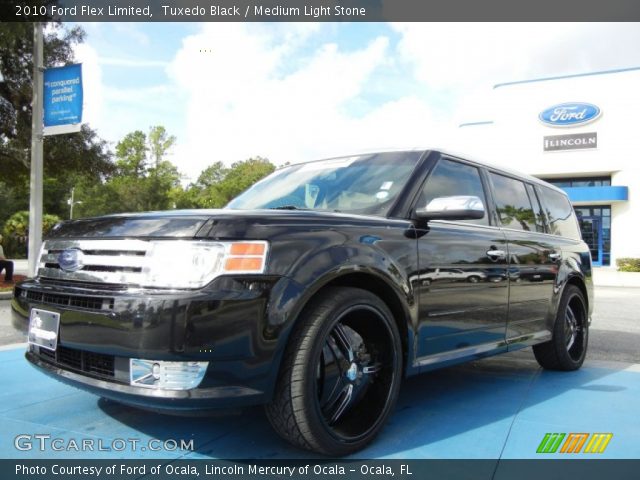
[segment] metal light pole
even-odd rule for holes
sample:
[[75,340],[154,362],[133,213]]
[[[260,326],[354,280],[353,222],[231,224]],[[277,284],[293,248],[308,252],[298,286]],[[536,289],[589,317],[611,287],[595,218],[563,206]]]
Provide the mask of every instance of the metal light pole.
[[74,195],[75,187],[72,187],[71,192],[71,198],[66,201],[70,207],[69,219],[73,219],[73,215],[74,205],[84,203],[81,201],[75,201],[74,199]]
[[34,25],[33,73],[32,122],[31,157],[30,189],[29,231],[28,262],[29,275],[33,277],[36,273],[38,258],[42,242],[43,189],[43,69],[43,28],[41,23],[37,22]]

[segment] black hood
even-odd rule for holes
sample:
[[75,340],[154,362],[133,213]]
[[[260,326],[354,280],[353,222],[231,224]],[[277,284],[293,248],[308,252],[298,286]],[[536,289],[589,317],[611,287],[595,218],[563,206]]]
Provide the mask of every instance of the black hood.
[[357,215],[323,211],[301,210],[234,210],[228,209],[208,210],[177,210],[162,212],[149,212],[130,214],[120,214],[61,222],[49,233],[48,238],[215,238],[244,237],[252,227],[284,226],[289,225],[305,226],[340,225],[387,224],[395,221],[386,218],[367,215]]

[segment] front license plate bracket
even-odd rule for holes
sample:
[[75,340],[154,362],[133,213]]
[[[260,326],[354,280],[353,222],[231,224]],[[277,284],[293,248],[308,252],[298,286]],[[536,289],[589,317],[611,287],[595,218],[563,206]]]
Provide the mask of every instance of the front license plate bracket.
[[60,314],[55,312],[32,308],[30,312],[30,317],[28,333],[28,343],[34,345],[54,351],[57,347],[59,328]]

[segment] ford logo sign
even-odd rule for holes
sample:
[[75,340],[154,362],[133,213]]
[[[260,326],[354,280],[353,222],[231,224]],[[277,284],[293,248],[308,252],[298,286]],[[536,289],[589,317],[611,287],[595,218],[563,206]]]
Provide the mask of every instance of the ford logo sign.
[[59,254],[58,259],[58,263],[61,269],[65,271],[72,272],[76,271],[82,268],[83,266],[82,260],[83,254],[80,250],[76,249],[66,249]]
[[556,127],[570,127],[582,125],[596,120],[601,114],[600,108],[592,104],[575,102],[571,103],[566,103],[555,105],[546,109],[539,114],[540,121],[548,125]]

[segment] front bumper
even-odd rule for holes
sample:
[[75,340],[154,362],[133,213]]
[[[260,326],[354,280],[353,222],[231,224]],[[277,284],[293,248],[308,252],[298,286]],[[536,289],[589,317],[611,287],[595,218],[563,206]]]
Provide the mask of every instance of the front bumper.
[[62,382],[100,396],[122,403],[142,408],[171,412],[204,410],[218,408],[231,408],[259,404],[264,401],[264,392],[243,386],[226,386],[203,388],[198,388],[186,390],[150,389],[92,377],[63,368],[43,359],[37,352],[38,347],[31,346],[24,356],[35,367],[42,372]]
[[[178,292],[111,290],[45,284],[33,279],[17,286],[12,304],[14,315],[24,323],[30,309],[35,307],[61,314],[56,353],[30,345],[25,358],[43,372],[61,381],[116,401],[154,410],[194,410],[246,406],[268,402],[272,391],[280,346],[278,331],[269,320],[268,307],[272,289],[282,279],[238,280],[229,277],[219,279],[203,290]],[[209,361],[205,376],[198,387],[190,390],[173,390],[140,387],[129,385],[129,362],[131,358],[173,361]]]

